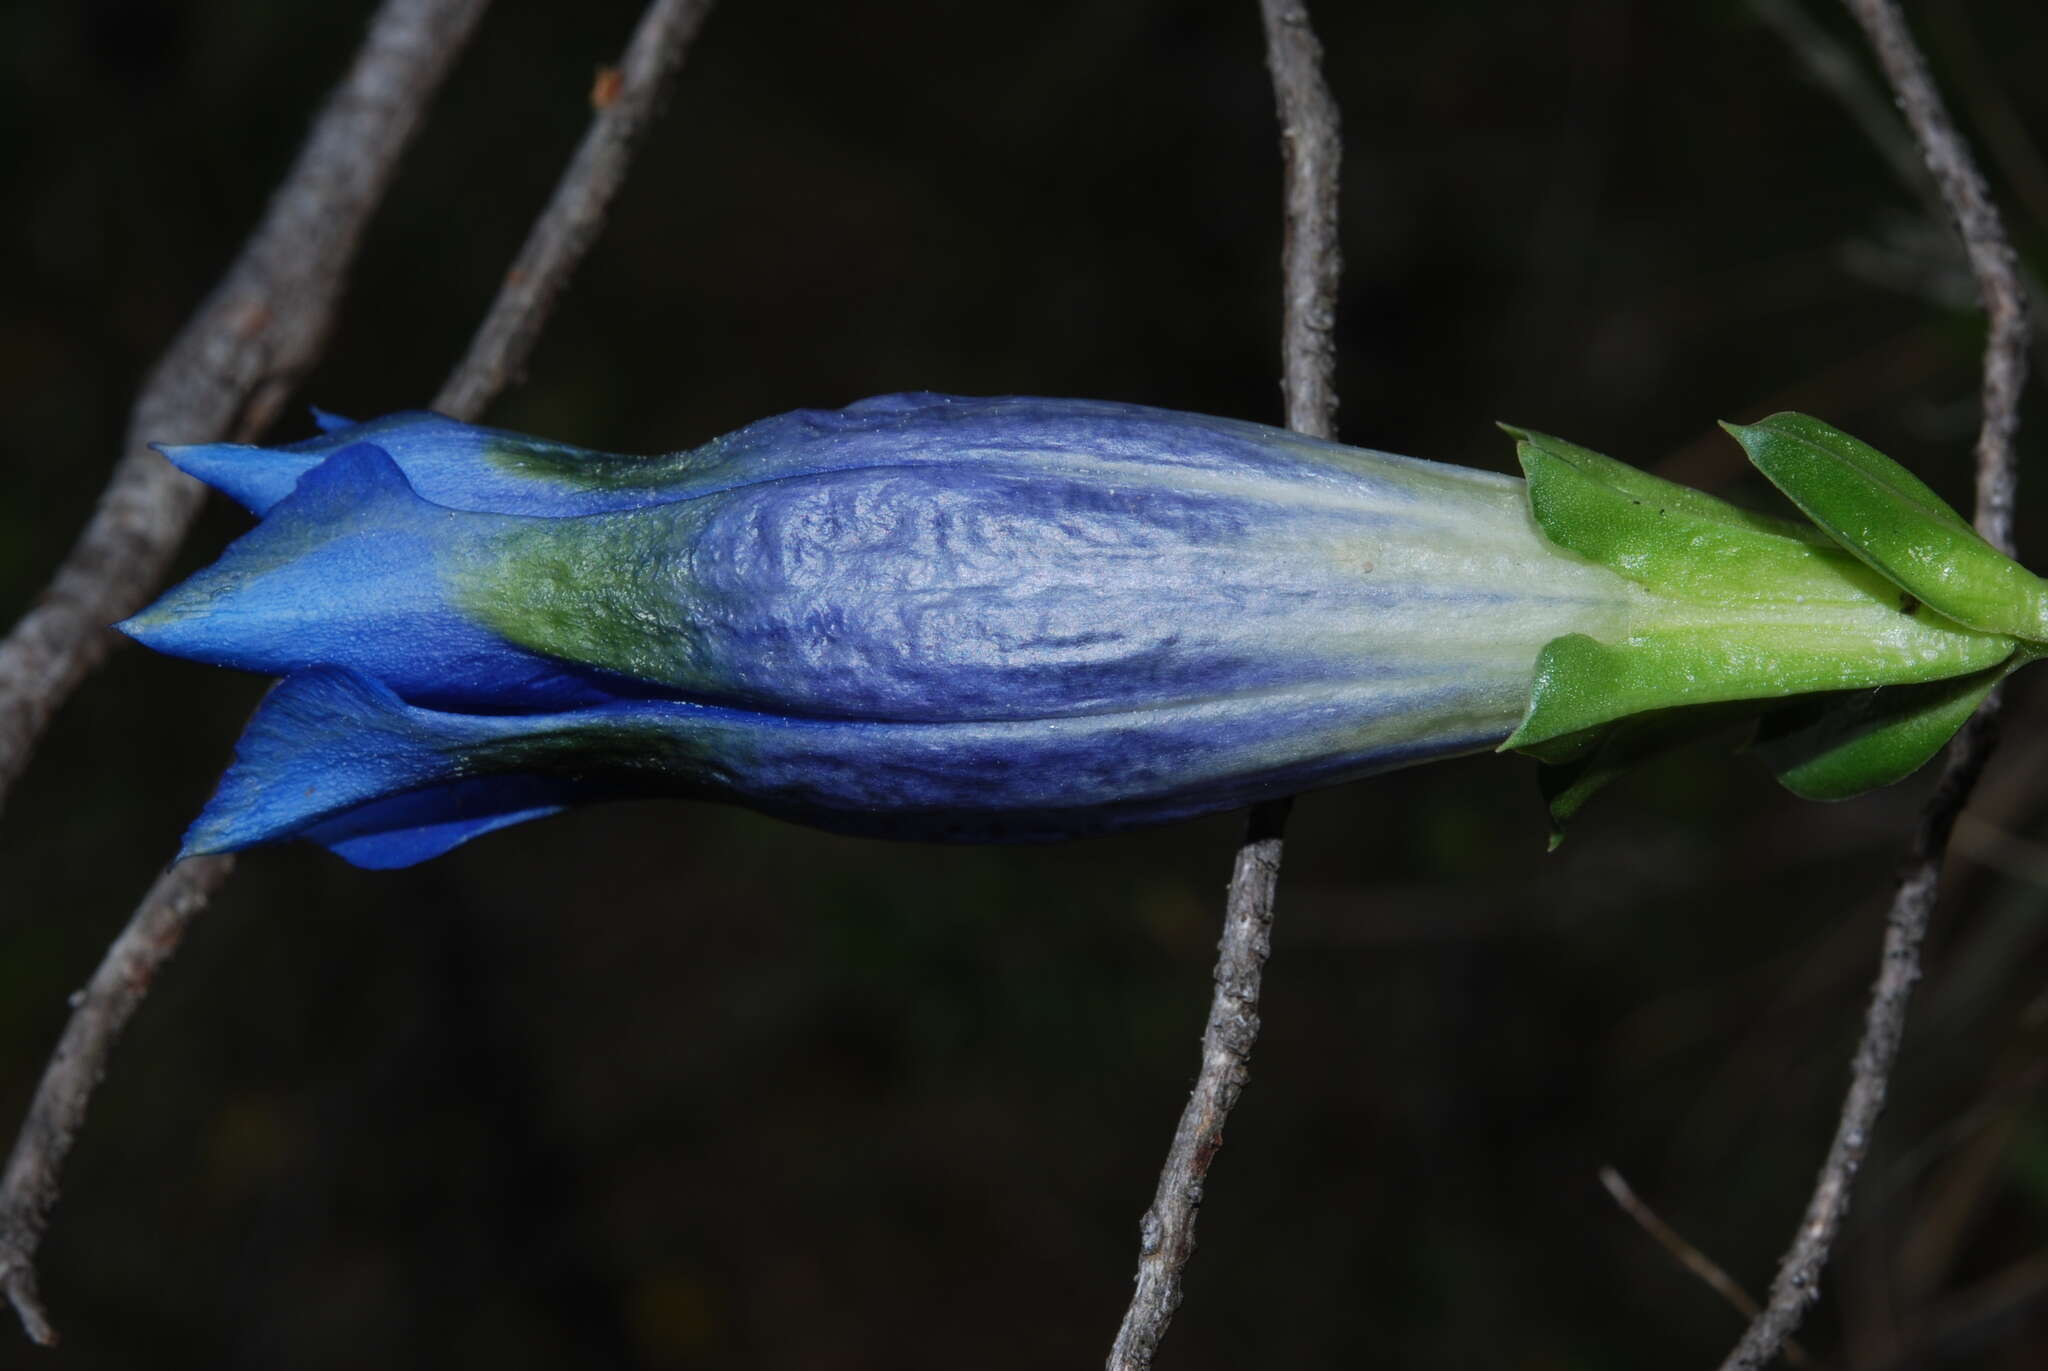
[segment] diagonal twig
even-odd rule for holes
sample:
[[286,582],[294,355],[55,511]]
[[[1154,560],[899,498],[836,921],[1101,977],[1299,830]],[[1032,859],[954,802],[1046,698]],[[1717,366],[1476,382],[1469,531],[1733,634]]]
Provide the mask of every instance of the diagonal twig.
[[[1723,1364],[1723,1371],[1755,1371],[1772,1361],[1817,1297],[1819,1282],[1850,1201],[1851,1189],[1884,1103],[1933,906],[1948,840],[1995,743],[2000,696],[1995,692],[1959,737],[1918,825],[1910,856],[1888,914],[1881,969],[1873,987],[1835,1135],[1797,1232],[1781,1263],[1765,1307]],[[1976,448],[1976,525],[1986,539],[2010,553],[2017,464],[2014,445],[2028,340],[2025,300],[2014,253],[1980,173],[1941,101],[1894,0],[1844,0],[1868,35],[1958,229],[1980,290],[1989,325],[1982,379],[1982,422]]]
[[[1754,1319],[1761,1310],[1753,1297],[1716,1262],[1684,1237],[1643,1200],[1615,1167],[1603,1164],[1598,1171],[1599,1180],[1619,1208],[1675,1259],[1745,1318]],[[1788,1362],[1801,1368],[1811,1365],[1810,1359],[1797,1340],[1787,1339],[1784,1350]]]
[[[51,1346],[57,1338],[38,1295],[33,1260],[58,1195],[60,1172],[118,1035],[191,923],[234,869],[232,855],[193,858],[173,865],[151,886],[80,996],[32,1100],[0,1184],[0,1282],[32,1340]],[[636,147],[713,0],[653,0],[635,31],[615,83],[607,80],[591,130],[566,170],[463,362],[450,377],[441,406],[461,417],[474,417],[513,377],[570,274],[593,243]]]
[[232,266],[154,366],[131,412],[121,459],[89,522],[46,591],[0,644],[0,800],[25,769],[42,732],[67,695],[104,657],[115,639],[107,625],[137,609],[155,588],[200,505],[204,488],[143,446],[148,441],[205,441],[262,430],[298,376],[318,360],[357,245],[433,95],[489,0],[384,0],[354,62],[314,122],[300,152]]
[[505,387],[517,380],[569,277],[594,243],[638,149],[657,114],[665,91],[712,6],[714,0],[654,0],[644,12],[619,66],[601,74],[592,98],[597,113],[541,215],[534,223],[467,352],[442,387],[432,407],[453,417],[473,421]]
[[[1195,1247],[1194,1228],[1209,1168],[1223,1141],[1224,1125],[1246,1081],[1259,1027],[1258,1009],[1263,969],[1269,950],[1287,799],[1256,805],[1234,863],[1197,1080],[1179,1121],[1150,1206],[1140,1221],[1141,1250],[1134,1292],[1106,1362],[1108,1371],[1146,1371],[1182,1298],[1182,1276]],[[1337,108],[1321,72],[1321,50],[1301,0],[1260,0],[1285,153],[1282,366],[1288,425],[1322,439],[1333,436],[1335,406],[1333,329],[1340,262],[1337,243],[1337,183],[1341,149]]]
[[223,876],[233,863],[229,858],[210,858],[178,864],[160,877],[139,909],[110,948],[85,989],[74,997],[74,1011],[46,1068],[0,1182],[0,1282],[31,1340],[52,1347],[58,1338],[38,1295],[34,1258],[58,1195],[61,1166],[78,1132],[112,1046],[148,990],[154,976],[175,949],[189,921],[206,902],[205,863],[220,863]]
[[[388,0],[373,18],[357,58],[314,121],[299,155],[228,273],[158,362],[132,409],[124,456],[88,525],[45,596],[0,646],[0,795],[22,771],[44,726],[71,688],[104,656],[112,637],[105,625],[136,608],[157,582],[200,504],[203,488],[141,445],[152,438],[205,439],[261,429],[296,377],[318,359],[361,234],[442,80],[473,31],[489,0]],[[0,1284],[33,1341],[52,1346],[57,1338],[37,1293],[33,1260],[57,1194],[57,1177],[114,1040],[208,891],[209,868],[186,866],[160,878],[77,1001],[0,1179]]]

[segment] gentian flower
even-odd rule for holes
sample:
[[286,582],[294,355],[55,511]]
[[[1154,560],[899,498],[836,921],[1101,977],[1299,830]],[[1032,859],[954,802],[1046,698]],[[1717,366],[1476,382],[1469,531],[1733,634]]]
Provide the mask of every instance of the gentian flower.
[[[186,856],[305,837],[365,866],[405,866],[485,832],[592,799],[663,793],[721,799],[838,831],[957,841],[1039,840],[1160,822],[1509,742],[1555,762],[1580,792],[1642,746],[1641,719],[1807,692],[1859,691],[1862,723],[1842,732],[1837,708],[1780,730],[1781,772],[1827,773],[1816,793],[1880,781],[1941,745],[1925,737],[2041,632],[2014,604],[2040,584],[1969,549],[1977,580],[1905,603],[1893,575],[1839,531],[1760,518],[1540,435],[1522,435],[1530,482],[1331,444],[1252,424],[1110,403],[910,395],[768,419],[695,450],[647,458],[595,453],[417,413],[355,424],[324,418],[321,437],[280,448],[166,447],[166,455],[262,516],[224,555],[120,628],[159,651],[286,678],[258,710],[216,795],[187,835]],[[1957,680],[1938,700],[1898,688]],[[1910,564],[1910,532],[1886,555]]]

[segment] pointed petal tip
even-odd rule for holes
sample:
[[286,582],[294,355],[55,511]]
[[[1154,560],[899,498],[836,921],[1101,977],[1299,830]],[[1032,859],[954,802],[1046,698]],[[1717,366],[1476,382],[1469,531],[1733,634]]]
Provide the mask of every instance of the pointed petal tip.
[[181,471],[231,498],[253,513],[261,514],[288,490],[298,473],[281,474],[277,451],[241,443],[220,442],[187,444],[153,443],[149,445]]
[[174,587],[153,602],[125,618],[110,625],[113,630],[142,645],[160,651],[167,651],[165,645],[174,634],[175,625],[187,617],[183,608],[177,601],[178,588]]
[[214,651],[220,636],[207,611],[218,595],[193,587],[208,575],[204,570],[193,577],[164,591],[154,602],[110,626],[139,645],[164,654],[221,664],[232,664],[215,660]]
[[214,486],[213,474],[225,469],[229,460],[224,453],[242,453],[254,450],[243,445],[228,443],[174,443],[153,442],[146,444],[181,471]]

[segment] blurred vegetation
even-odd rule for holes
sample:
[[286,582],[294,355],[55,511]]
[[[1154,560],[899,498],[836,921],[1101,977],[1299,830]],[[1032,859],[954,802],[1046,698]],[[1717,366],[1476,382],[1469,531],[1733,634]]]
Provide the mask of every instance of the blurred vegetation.
[[[70,1170],[42,1281],[69,1340],[49,1366],[1035,1368],[1098,1365],[1127,1293],[1139,1216],[1192,1070],[1235,818],[1043,850],[938,850],[831,838],[737,812],[677,803],[596,810],[497,836],[410,873],[360,873],[313,849],[256,854],[205,918],[130,1030]],[[1924,780],[1846,807],[1801,806],[1743,759],[1702,752],[1630,780],[1551,858],[1528,763],[1477,757],[1309,797],[1296,810],[1255,1080],[1210,1183],[1198,1258],[1164,1366],[1608,1368],[1711,1364],[1739,1321],[1610,1205],[1594,1178],[1603,1161],[1753,1289],[1764,1286],[1826,1143],[1896,861]],[[1278,157],[1251,0],[896,0],[863,6],[727,0],[711,20],[612,224],[499,422],[614,450],[679,448],[768,413],[904,389],[1091,395],[1275,421]],[[1315,6],[1347,128],[1341,431],[1357,444],[1506,469],[1499,417],[1553,431],[1746,501],[1766,498],[1712,422],[1803,406],[1884,447],[1966,502],[1980,328],[1954,258],[1879,153],[1745,3],[1322,3]],[[0,10],[0,187],[9,288],[0,303],[0,614],[28,604],[93,502],[140,374],[226,262],[360,32],[366,1],[31,0]],[[2006,747],[1970,825],[1878,1151],[1809,1343],[1839,1368],[2048,1364],[2048,1114],[2042,1092],[2048,1021],[2048,740],[2036,683],[2022,676]],[[301,398],[359,416],[422,403],[451,363],[585,120],[592,72],[623,45],[636,4],[500,5],[379,215],[333,348]],[[0,1120],[18,1120],[65,1007],[203,797],[261,683],[126,651],[66,707],[0,828]],[[2035,267],[2048,258],[2048,13],[2034,0],[1912,6]],[[2043,478],[2023,490],[2022,553],[2042,567]],[[185,554],[194,565],[245,524],[213,507]]]

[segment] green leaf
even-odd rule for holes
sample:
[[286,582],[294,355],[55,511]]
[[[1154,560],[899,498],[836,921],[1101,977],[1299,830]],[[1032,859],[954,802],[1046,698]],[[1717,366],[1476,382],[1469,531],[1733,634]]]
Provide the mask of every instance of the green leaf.
[[1607,644],[1577,633],[1554,639],[1539,654],[1528,712],[1501,750],[1522,750],[1629,716],[1681,705],[1751,700],[1942,679],[1985,669],[2011,658],[2014,645],[2009,638],[1947,631],[1875,605],[1864,611],[1832,606],[1822,618],[1730,614],[1719,621],[1696,621]]
[[2048,584],[1985,542],[1966,521],[1905,468],[1860,441],[1808,415],[1779,413],[1750,426],[1723,425],[1744,447],[1753,463],[1830,536],[1888,579],[1941,614],[1973,629],[2037,641],[2048,640]]
[[1667,601],[1712,606],[1751,606],[1773,600],[1789,604],[1883,602],[1898,608],[1896,587],[1843,550],[1817,528],[1746,511],[1711,496],[1663,480],[1563,440],[1522,431],[1518,453],[1526,475],[1532,512],[1550,540],[1613,570]]
[[1841,554],[1819,531],[1745,511],[1709,495],[1671,483],[1574,444],[1525,430],[1508,430],[1519,435],[1518,455],[1527,477],[1530,507],[1544,533],[1553,541],[1660,593],[1723,604],[1749,599],[1757,583],[1807,577],[1814,559],[1840,558]]
[[2021,657],[1967,676],[1915,685],[1894,686],[1802,701],[1764,716],[1753,747],[1787,789],[1804,798],[1825,801],[1844,800],[1906,778],[1934,757]]
[[[1768,534],[1805,542],[1827,543],[1825,538],[1808,525],[1744,509],[1705,493],[1661,478],[1590,449],[1550,435],[1504,423],[1497,426],[1518,440],[1518,456],[1532,483],[1532,505],[1536,486],[1566,472],[1577,476],[1581,487],[1598,487],[1636,507],[1734,531]],[[1580,537],[1569,520],[1554,532],[1539,508],[1538,520],[1553,539],[1598,561],[1606,558],[1577,544]],[[1572,498],[1569,488],[1551,485],[1552,507]],[[1598,537],[1598,521],[1583,536]],[[1609,505],[1608,510],[1626,514],[1617,506]]]

